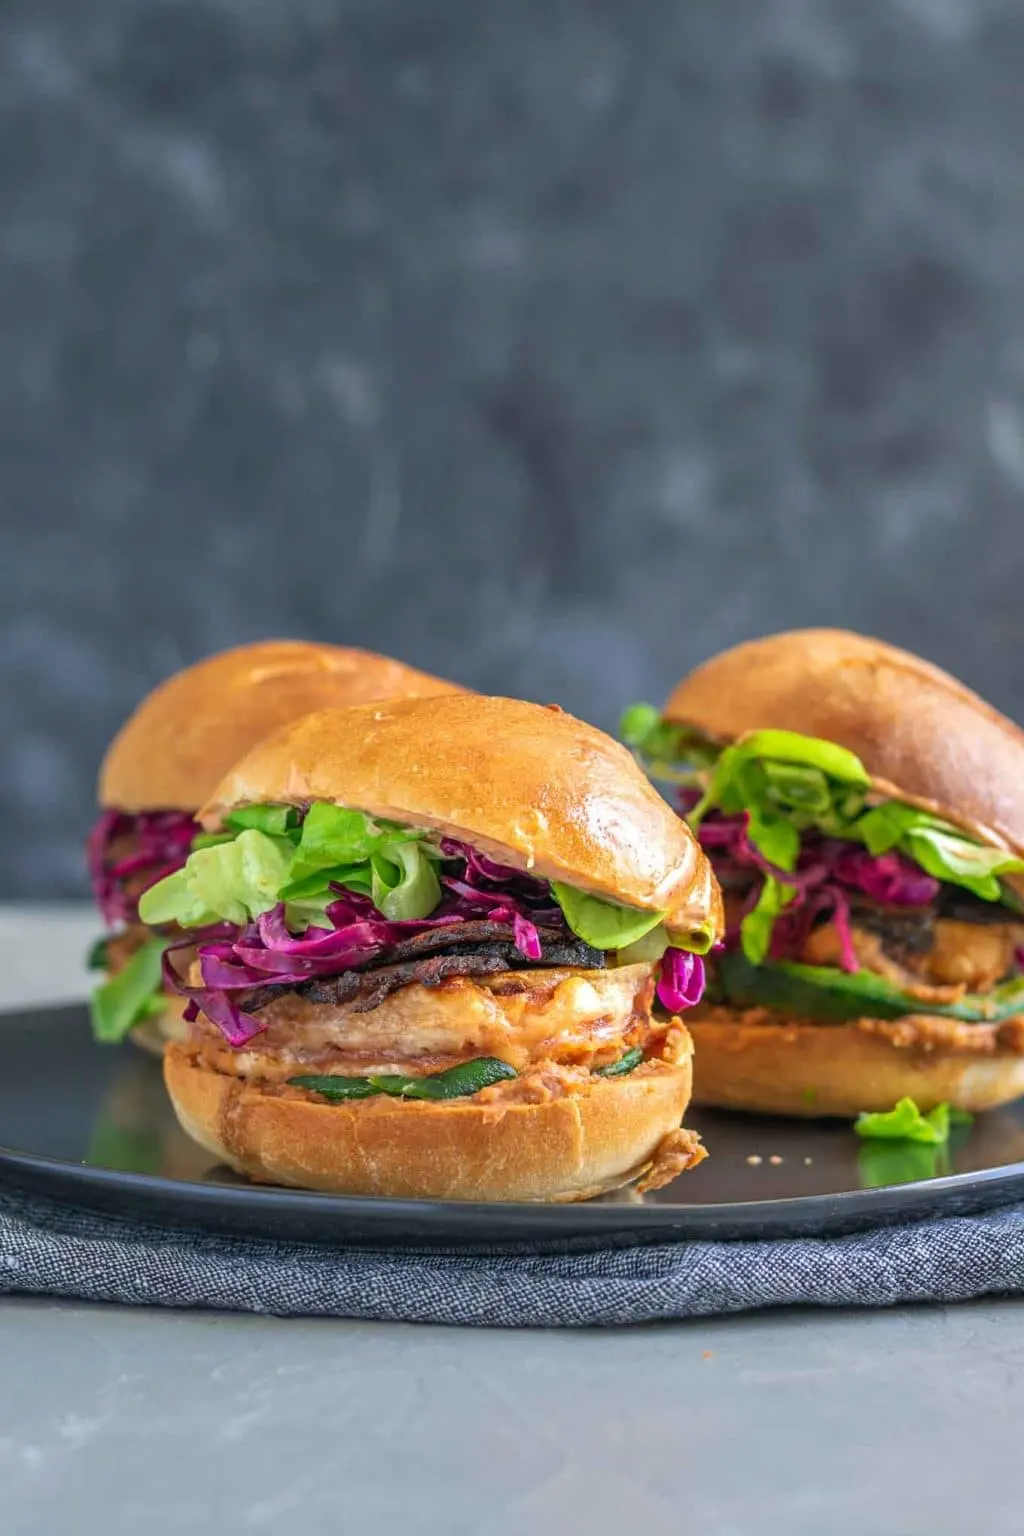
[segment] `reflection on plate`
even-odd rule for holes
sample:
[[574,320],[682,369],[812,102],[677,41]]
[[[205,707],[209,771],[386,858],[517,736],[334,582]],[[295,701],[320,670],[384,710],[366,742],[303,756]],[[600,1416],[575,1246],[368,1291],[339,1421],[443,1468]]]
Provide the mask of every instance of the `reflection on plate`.
[[83,1161],[94,1167],[180,1179],[201,1178],[210,1166],[210,1156],[183,1134],[170,1110],[159,1067],[154,1058],[130,1047],[120,1051],[92,1123]]
[[947,1147],[860,1141],[848,1123],[770,1120],[712,1111],[694,1111],[686,1121],[702,1134],[711,1155],[699,1168],[646,1197],[626,1189],[581,1206],[480,1205],[355,1199],[256,1186],[219,1165],[180,1131],[163,1088],[159,1062],[129,1046],[113,1049],[93,1045],[84,1007],[72,1007],[0,1016],[5,1042],[5,1071],[0,1082],[0,1179],[65,1200],[150,1220],[226,1231],[327,1241],[543,1246],[649,1242],[690,1235],[759,1236],[842,1230],[954,1210],[979,1209],[1024,1196],[1024,1103],[980,1118],[967,1130],[956,1131]]

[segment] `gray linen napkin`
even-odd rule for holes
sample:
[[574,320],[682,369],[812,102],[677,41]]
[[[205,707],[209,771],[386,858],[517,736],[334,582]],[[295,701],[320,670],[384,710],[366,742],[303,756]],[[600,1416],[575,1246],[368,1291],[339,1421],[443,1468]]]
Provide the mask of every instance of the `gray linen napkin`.
[[1024,1292],[1024,1206],[887,1228],[848,1237],[747,1242],[694,1242],[547,1256],[353,1249],[228,1238],[138,1225],[3,1191],[0,1195],[0,1294],[22,1292],[138,1304],[486,1326],[566,1326],[615,1325],[725,1313],[779,1305],[876,1306],[908,1301],[955,1301],[998,1292]]

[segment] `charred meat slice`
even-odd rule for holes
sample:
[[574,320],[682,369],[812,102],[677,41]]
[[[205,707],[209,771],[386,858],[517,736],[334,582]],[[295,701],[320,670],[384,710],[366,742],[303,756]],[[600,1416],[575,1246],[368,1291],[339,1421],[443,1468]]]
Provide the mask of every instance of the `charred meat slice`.
[[483,919],[442,925],[383,949],[364,969],[377,968],[381,965],[427,956],[454,949],[461,953],[469,953],[469,946],[483,946],[498,943],[511,947],[515,952],[509,967],[516,968],[533,965],[568,966],[592,969],[602,968],[605,963],[604,954],[563,930],[539,927],[538,932],[542,954],[540,962],[529,961],[515,949],[513,925]]
[[488,952],[479,947],[474,953],[460,954],[451,952],[422,959],[400,962],[361,973],[348,972],[336,977],[315,979],[296,988],[297,993],[315,1003],[335,1003],[354,1002],[356,1012],[368,1012],[377,1007],[391,994],[412,983],[428,987],[436,986],[453,976],[478,976],[509,970],[508,958],[496,946]]
[[1021,912],[1001,902],[987,901],[962,888],[951,885],[942,885],[936,904],[936,910],[939,917],[961,922],[988,925],[1010,924],[1023,921]]
[[359,1011],[370,1011],[399,988],[414,983],[434,987],[451,976],[478,976],[508,971],[546,967],[604,969],[604,954],[574,937],[552,930],[538,929],[543,954],[540,961],[528,961],[515,946],[511,925],[482,921],[440,926],[391,947],[362,970],[350,970],[333,977],[315,978],[292,987],[277,984],[258,987],[244,998],[246,1012],[256,1012],[284,992],[292,991],[315,1002],[345,1003],[359,998]]
[[932,947],[934,936],[935,911],[932,907],[910,908],[883,907],[871,902],[853,901],[852,906],[853,919],[857,925],[880,938],[887,953],[897,960],[904,961],[908,956],[925,954]]

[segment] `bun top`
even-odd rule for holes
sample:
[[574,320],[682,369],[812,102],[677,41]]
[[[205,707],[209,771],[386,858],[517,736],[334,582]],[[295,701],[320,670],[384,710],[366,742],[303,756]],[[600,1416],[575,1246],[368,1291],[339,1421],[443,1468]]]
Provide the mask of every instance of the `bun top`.
[[402,823],[434,829],[468,843],[501,862],[641,909],[665,911],[667,927],[681,933],[709,925],[722,929],[721,899],[708,863],[690,831],[652,787],[625,748],[601,732],[556,708],[511,699],[463,694],[322,711],[281,729],[230,770],[201,814],[204,825],[215,829],[226,811],[248,804],[329,801]]
[[880,793],[917,805],[962,827],[978,839],[1024,854],[1024,732],[949,674],[912,654],[880,641],[842,630],[810,629],[782,633],[736,646],[701,665],[678,684],[663,710],[670,721],[694,726],[711,737],[725,742],[757,729],[785,729],[835,742],[857,754]]
[[170,677],[144,699],[111,742],[99,774],[100,805],[132,812],[163,809],[194,811],[206,800],[229,766],[267,735],[310,711],[388,698],[463,691],[457,687],[386,657],[357,649],[297,641],[265,641],[224,651]]

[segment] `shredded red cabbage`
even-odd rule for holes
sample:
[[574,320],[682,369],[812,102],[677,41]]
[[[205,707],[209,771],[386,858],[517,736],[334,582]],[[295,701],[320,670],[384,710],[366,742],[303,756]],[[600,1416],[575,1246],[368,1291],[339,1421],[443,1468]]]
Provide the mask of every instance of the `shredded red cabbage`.
[[[131,814],[114,810],[103,812],[91,831],[87,843],[87,858],[95,899],[108,926],[138,921],[138,899],[144,891],[161,879],[181,868],[187,860],[193,839],[201,829],[188,812],[160,811]],[[114,848],[123,845],[115,855]]]
[[201,1010],[220,1030],[230,1045],[240,1046],[267,1027],[253,1015],[245,1013],[230,997],[227,990],[213,986],[191,987],[179,973],[171,957],[175,952],[197,946],[201,955],[209,951],[220,954],[231,949],[230,940],[237,931],[231,924],[220,924],[195,931],[165,948],[162,958],[162,983],[164,992],[180,995],[188,1000],[183,1015],[186,1022],[193,1022]]
[[[811,832],[805,835],[795,871],[784,871],[765,859],[749,840],[747,813],[729,817],[714,811],[699,827],[697,836],[712,860],[717,874],[724,884],[734,884],[752,869],[773,877],[793,889],[793,897],[773,926],[771,956],[777,960],[799,956],[818,918],[828,912],[839,936],[841,969],[851,972],[860,969],[852,941],[849,892],[860,892],[884,906],[926,906],[937,898],[941,884],[894,850],[876,857],[859,845]],[[740,919],[756,905],[761,885],[755,880],[743,904]],[[726,935],[727,947],[734,947],[740,940],[740,922],[733,922]]]
[[882,905],[924,906],[935,900],[940,892],[940,881],[922,871],[909,860],[894,852],[873,856],[864,848],[830,840],[833,878],[839,883],[861,891]]
[[670,946],[663,956],[656,990],[658,999],[667,1010],[677,1013],[694,1006],[702,997],[705,985],[705,969],[702,957]]
[[165,981],[189,1002],[187,1016],[195,1017],[199,1009],[216,1024],[231,1045],[241,1045],[268,1026],[255,1015],[245,1013],[230,996],[262,985],[290,986],[313,977],[337,975],[380,959],[384,951],[403,940],[436,927],[481,918],[512,925],[515,945],[529,961],[542,959],[539,927],[570,933],[560,908],[553,902],[547,882],[500,865],[460,843],[445,838],[440,848],[452,872],[441,874],[443,901],[429,918],[396,922],[383,917],[368,897],[334,886],[337,897],[326,909],[327,926],[310,926],[300,937],[290,933],[282,904],[241,929],[226,925],[204,935],[197,948],[202,987],[188,987],[165,954]]

